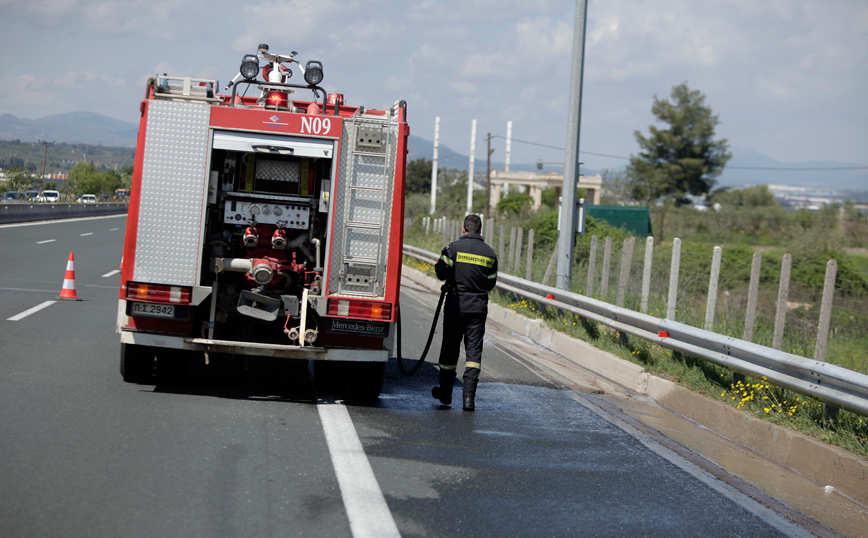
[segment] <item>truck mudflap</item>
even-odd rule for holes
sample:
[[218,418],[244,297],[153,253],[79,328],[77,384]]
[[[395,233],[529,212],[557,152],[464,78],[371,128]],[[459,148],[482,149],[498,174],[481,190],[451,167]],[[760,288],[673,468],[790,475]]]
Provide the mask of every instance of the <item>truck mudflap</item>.
[[342,348],[330,348],[245,342],[176,336],[126,331],[121,331],[121,343],[203,352],[231,354],[249,356],[328,361],[367,362],[387,362],[389,353],[385,350]]

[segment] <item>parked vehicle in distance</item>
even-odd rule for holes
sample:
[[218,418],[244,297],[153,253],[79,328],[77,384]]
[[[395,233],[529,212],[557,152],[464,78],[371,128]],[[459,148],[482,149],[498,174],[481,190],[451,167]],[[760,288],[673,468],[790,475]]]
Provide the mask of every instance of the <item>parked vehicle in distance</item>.
[[21,192],[17,191],[10,191],[0,194],[0,202],[5,203],[15,203],[22,202],[26,200],[25,194]]
[[82,203],[96,203],[97,201],[96,196],[92,194],[84,194],[79,197],[78,201]]
[[36,198],[36,201],[41,202],[58,202],[60,197],[59,191],[54,190],[44,190],[43,193]]
[[25,197],[26,200],[30,200],[39,201],[39,191],[32,190],[30,191],[26,191],[23,193]]

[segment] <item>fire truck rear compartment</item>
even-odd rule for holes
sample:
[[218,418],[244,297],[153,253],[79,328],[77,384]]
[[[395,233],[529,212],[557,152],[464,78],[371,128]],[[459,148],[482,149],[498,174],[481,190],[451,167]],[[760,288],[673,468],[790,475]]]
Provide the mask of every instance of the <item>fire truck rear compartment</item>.
[[[234,130],[212,125],[208,104],[153,99],[145,102],[147,135],[144,139],[138,213],[134,228],[134,262],[126,280],[192,288],[191,319],[184,324],[190,332],[138,330],[135,325],[149,326],[140,309],[125,308],[119,315],[122,346],[127,351],[140,348],[199,352],[224,357],[269,356],[283,358],[315,359],[319,370],[366,370],[366,362],[382,380],[382,368],[394,335],[388,333],[394,316],[397,282],[387,283],[387,268],[393,257],[400,265],[400,248],[390,257],[390,239],[395,191],[399,136],[405,136],[397,110],[370,115],[360,111],[342,119],[339,138],[304,136]],[[351,312],[376,312],[388,312],[386,319],[355,317]],[[272,122],[277,115],[261,112],[263,118]],[[389,308],[360,308],[371,303]]]

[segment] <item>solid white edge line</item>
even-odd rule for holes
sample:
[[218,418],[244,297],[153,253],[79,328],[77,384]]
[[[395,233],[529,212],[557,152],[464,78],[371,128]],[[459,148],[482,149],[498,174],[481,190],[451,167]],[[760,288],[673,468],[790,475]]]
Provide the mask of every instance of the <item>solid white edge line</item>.
[[51,239],[47,240],[39,241],[35,244],[43,244],[47,243],[54,242],[57,240],[55,239]]
[[100,275],[105,278],[107,277],[110,277],[121,272],[120,271],[119,269],[115,269],[117,270],[110,271],[110,272],[103,275]]
[[7,228],[53,224],[59,223],[74,222],[85,220],[97,220],[115,218],[126,218],[128,213],[120,213],[122,214],[100,216],[96,216],[75,218],[61,219],[18,223],[4,224],[0,225],[0,229]]
[[93,235],[93,232],[88,232],[90,233],[85,233],[79,235],[83,237]]
[[42,303],[18,314],[7,319],[7,321],[18,321],[31,315],[57,302],[58,301],[53,300],[49,300]]
[[324,433],[350,526],[351,534],[355,538],[401,537],[400,533],[385,500],[345,405],[329,400],[322,400],[317,406]]
[[619,428],[649,449],[687,473],[715,491],[776,529],[786,536],[794,538],[809,538],[815,536],[794,522],[770,508],[753,499],[732,486],[718,479],[697,465],[691,462],[629,424],[605,411],[580,395],[571,392],[569,396],[583,406]]

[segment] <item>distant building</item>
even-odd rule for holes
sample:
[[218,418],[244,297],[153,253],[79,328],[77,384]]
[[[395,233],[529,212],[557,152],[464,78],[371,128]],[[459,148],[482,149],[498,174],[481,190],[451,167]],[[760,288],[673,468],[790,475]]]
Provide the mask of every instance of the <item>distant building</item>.
[[[554,187],[556,192],[556,199],[560,197],[563,184],[563,174],[555,172],[540,174],[522,171],[511,171],[507,172],[492,170],[490,178],[491,182],[491,207],[496,207],[501,198],[505,185],[511,190],[513,185],[528,193],[533,199],[532,206],[534,210],[540,209],[541,204],[542,191],[550,187]],[[577,183],[577,187],[587,190],[587,200],[589,204],[599,205],[602,186],[602,179],[600,175],[592,176],[581,175]]]

